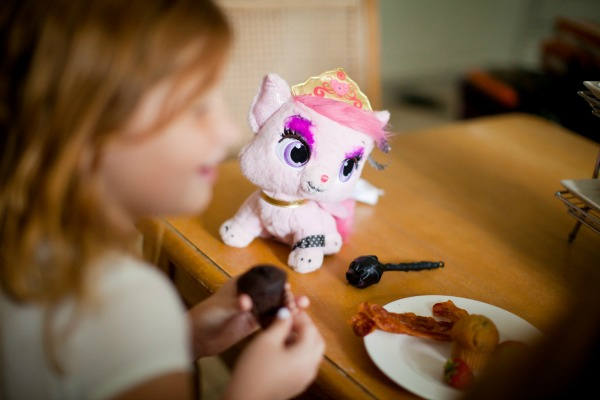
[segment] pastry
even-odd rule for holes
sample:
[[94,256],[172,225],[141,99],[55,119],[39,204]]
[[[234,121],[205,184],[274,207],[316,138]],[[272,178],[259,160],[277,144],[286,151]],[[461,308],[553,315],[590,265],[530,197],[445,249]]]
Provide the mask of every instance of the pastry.
[[450,333],[453,344],[451,358],[458,358],[464,360],[474,372],[481,370],[484,366],[494,351],[499,342],[499,333],[495,324],[488,318],[482,315],[470,314],[459,319],[454,325]]
[[257,265],[250,269],[238,278],[237,285],[238,293],[243,293],[247,294],[251,297],[253,305],[252,312],[262,328],[266,328],[274,319],[279,309],[285,306],[285,285],[287,280],[287,276],[286,272],[279,268],[269,265]]

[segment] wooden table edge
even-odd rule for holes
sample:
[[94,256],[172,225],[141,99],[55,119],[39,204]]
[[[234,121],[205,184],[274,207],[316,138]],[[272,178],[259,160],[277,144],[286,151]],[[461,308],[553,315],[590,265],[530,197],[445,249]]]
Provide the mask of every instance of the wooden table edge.
[[[220,287],[220,285],[232,276],[223,269],[182,234],[168,221],[164,219],[145,219],[138,224],[138,229],[144,237],[144,257],[148,260],[154,261],[167,275],[174,284],[186,305],[189,307],[206,298]],[[325,355],[316,378],[307,391],[298,397],[298,399],[320,398],[335,398],[376,399],[377,397],[352,377],[332,360]],[[210,276],[211,281],[220,283],[210,284],[199,279],[194,272],[185,267],[189,264],[210,267],[204,269]],[[239,347],[222,358],[231,369],[233,360],[241,348]],[[344,379],[335,379],[339,375]]]

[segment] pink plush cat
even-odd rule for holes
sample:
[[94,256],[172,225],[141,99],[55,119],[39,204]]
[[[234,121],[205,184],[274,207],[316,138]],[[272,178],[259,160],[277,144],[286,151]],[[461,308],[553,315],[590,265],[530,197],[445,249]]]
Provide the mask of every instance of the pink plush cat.
[[[306,273],[322,267],[324,255],[337,253],[342,246],[343,236],[347,234],[354,214],[353,190],[365,164],[375,144],[383,151],[388,152],[385,127],[389,119],[388,111],[372,112],[368,99],[341,68],[324,73],[290,89],[287,83],[275,73],[266,75],[250,109],[249,122],[255,135],[249,144],[242,149],[239,158],[242,172],[246,178],[259,187],[244,203],[233,218],[222,224],[220,232],[223,241],[230,246],[245,247],[257,237],[270,237],[288,244],[292,247],[287,263],[296,271]],[[373,161],[375,167],[381,166]]]

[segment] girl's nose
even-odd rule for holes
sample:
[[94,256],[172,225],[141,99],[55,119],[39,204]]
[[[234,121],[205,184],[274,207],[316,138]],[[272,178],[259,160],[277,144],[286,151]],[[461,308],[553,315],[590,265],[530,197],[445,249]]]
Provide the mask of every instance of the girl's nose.
[[328,181],[329,179],[329,177],[328,176],[324,174],[325,175],[321,175],[321,181],[324,183]]

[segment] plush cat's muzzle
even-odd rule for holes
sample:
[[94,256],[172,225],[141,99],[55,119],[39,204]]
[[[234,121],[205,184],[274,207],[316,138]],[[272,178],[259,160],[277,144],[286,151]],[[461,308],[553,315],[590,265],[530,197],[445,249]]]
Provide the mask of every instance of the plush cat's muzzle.
[[335,180],[331,173],[327,171],[327,169],[322,166],[315,165],[310,167],[306,168],[302,175],[302,190],[309,194],[314,194],[321,193],[327,190],[334,184]]

